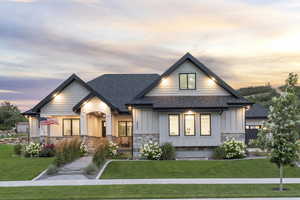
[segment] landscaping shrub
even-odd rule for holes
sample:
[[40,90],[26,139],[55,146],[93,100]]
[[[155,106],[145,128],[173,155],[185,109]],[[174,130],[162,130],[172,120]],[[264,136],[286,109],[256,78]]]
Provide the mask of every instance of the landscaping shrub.
[[84,167],[84,173],[88,175],[94,175],[98,172],[98,168],[94,163],[90,163],[85,169]]
[[43,144],[41,148],[41,150],[39,156],[42,157],[51,157],[55,156],[55,148],[54,144]]
[[229,140],[224,142],[221,146],[224,152],[224,158],[227,159],[233,159],[244,158],[245,156],[245,147],[244,143],[240,141],[236,141],[235,139],[231,139]]
[[82,143],[81,142],[80,148],[80,152],[82,156],[86,155],[88,153],[88,149],[86,145]]
[[98,167],[99,167],[104,164],[105,161],[107,157],[108,151],[108,146],[105,142],[105,144],[101,144],[96,148],[95,153],[93,157],[93,163]]
[[258,140],[254,139],[250,139],[248,145],[246,145],[250,148],[258,148],[259,147],[259,143]]
[[225,153],[224,148],[221,147],[223,146],[218,146],[220,147],[215,148],[213,154],[213,158],[216,159],[224,159],[225,157]]
[[14,145],[14,153],[17,155],[21,155],[22,154],[23,146],[21,144],[18,144]]
[[110,158],[116,158],[118,155],[118,150],[119,146],[115,143],[111,141],[110,141],[107,146],[107,154],[106,156]]
[[58,166],[71,162],[78,158],[82,155],[80,147],[82,142],[81,141],[80,139],[76,137],[77,138],[71,138],[73,139],[69,140],[66,139],[57,144],[55,149],[56,153],[56,157],[54,163]]
[[160,159],[163,160],[175,160],[176,156],[176,150],[174,146],[170,143],[166,143],[161,146],[161,151],[162,151]]
[[141,149],[140,151],[142,156],[144,159],[153,160],[159,160],[161,156],[162,152],[161,148],[160,148],[158,143],[157,142],[153,143],[150,139],[149,143],[144,144]]
[[58,171],[58,169],[56,165],[52,164],[48,167],[46,174],[47,172],[47,175],[52,175],[57,173]]
[[25,146],[24,155],[26,157],[38,157],[41,151],[41,146],[40,144],[31,142],[29,145]]

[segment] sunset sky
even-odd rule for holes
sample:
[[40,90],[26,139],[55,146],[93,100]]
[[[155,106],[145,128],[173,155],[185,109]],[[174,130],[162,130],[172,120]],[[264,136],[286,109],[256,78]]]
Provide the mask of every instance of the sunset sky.
[[263,85],[269,82],[274,86],[282,84],[288,73],[293,72],[300,74],[300,0],[294,0],[226,0],[163,0],[117,0],[0,0],[0,102],[7,99],[20,107],[23,111],[30,108],[49,93],[74,72],[86,81],[105,73],[161,73],[188,51],[224,79],[229,84],[235,88],[247,86]]

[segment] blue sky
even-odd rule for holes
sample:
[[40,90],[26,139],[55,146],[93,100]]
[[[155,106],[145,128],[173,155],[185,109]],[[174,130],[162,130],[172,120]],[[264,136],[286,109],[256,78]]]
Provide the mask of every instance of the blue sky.
[[282,83],[289,72],[300,73],[300,34],[299,20],[300,1],[295,0],[273,1],[254,0],[241,1],[203,0],[167,0],[163,1],[157,0],[146,1],[140,0],[112,0],[108,1],[92,0],[0,0],[0,101],[8,100],[18,105],[23,110],[28,109],[45,96],[61,82],[73,73],[77,74],[85,80],[89,80],[105,73],[161,73],[165,70],[185,53],[190,52],[235,88],[270,83],[275,86]]

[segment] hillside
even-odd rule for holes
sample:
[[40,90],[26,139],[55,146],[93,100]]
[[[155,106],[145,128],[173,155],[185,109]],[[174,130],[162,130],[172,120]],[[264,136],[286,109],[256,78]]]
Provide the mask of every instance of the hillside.
[[[241,88],[237,90],[240,94],[252,102],[261,104],[262,105],[266,107],[269,107],[272,98],[279,95],[279,93],[275,90],[277,89],[272,88],[271,85],[268,85],[264,86],[253,86],[249,87]],[[299,85],[296,89],[296,92],[300,100],[300,87]],[[285,88],[285,86],[280,86],[278,91],[283,91]]]

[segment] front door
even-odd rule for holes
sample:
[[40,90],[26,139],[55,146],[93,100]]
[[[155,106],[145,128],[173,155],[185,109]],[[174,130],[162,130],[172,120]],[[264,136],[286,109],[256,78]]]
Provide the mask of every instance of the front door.
[[102,137],[106,137],[106,122],[107,121],[103,120],[100,122],[102,123],[101,128],[102,126]]

